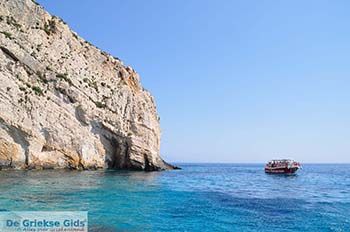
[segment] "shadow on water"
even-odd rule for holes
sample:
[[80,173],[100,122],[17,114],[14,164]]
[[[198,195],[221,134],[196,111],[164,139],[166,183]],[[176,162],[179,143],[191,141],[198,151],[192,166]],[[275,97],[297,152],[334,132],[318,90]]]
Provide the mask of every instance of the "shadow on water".
[[291,174],[271,174],[265,173],[265,174],[268,178],[277,179],[294,179],[298,178],[298,174],[297,173]]
[[106,177],[118,177],[118,176],[122,177],[126,178],[125,177],[133,181],[150,181],[150,182],[156,179],[162,173],[158,172],[147,172],[139,171],[111,170],[105,170],[101,172],[101,176],[102,175]]
[[63,170],[14,170],[2,171],[2,178],[0,178],[0,183],[2,181],[28,179],[32,180],[45,178],[46,179],[58,179],[76,177],[94,177],[98,178],[103,177],[118,177],[129,178],[132,180],[151,181],[158,177],[162,173],[158,172],[147,172],[139,171],[117,170],[112,169],[100,170],[91,170],[93,171],[88,170],[82,171],[61,169]]

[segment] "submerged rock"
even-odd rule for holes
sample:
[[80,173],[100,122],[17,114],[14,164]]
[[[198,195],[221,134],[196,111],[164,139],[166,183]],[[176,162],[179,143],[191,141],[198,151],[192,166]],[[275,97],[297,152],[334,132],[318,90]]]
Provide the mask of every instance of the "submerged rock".
[[139,76],[131,67],[127,67],[118,59],[100,50],[77,35],[58,17],[52,16],[32,0],[18,0],[14,1],[0,0],[0,167],[25,169],[34,168],[61,168],[84,169],[108,168],[144,170],[152,171],[173,168],[160,158],[160,126],[154,99],[140,84]]

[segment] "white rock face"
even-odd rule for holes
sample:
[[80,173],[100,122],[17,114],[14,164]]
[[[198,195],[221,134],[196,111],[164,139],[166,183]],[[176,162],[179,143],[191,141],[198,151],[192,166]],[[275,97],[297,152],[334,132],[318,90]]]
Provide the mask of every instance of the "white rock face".
[[83,169],[108,168],[146,170],[160,170],[173,168],[162,160],[159,153],[160,147],[160,132],[159,119],[153,97],[141,86],[138,75],[131,67],[127,67],[118,59],[100,50],[78,36],[60,19],[47,13],[42,7],[31,0],[0,0],[0,164],[0,168],[62,168]]

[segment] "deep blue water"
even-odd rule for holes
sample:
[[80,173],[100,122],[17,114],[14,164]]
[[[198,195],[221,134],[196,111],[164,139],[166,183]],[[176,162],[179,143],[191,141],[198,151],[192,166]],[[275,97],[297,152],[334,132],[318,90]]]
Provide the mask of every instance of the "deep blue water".
[[233,164],[182,164],[183,170],[151,173],[116,171],[56,171],[52,170],[42,171],[0,171],[0,211],[18,210],[80,210],[89,211],[89,223],[90,231],[112,232],[117,231],[350,231],[350,165],[306,165],[297,175],[289,176],[266,175],[263,171],[263,165]]

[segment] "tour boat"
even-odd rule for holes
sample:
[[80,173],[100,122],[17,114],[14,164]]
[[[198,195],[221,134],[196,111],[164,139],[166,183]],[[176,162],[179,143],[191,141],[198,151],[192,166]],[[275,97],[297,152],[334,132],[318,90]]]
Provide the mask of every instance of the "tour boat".
[[285,159],[281,159],[283,160],[272,160],[265,165],[265,173],[274,174],[292,174],[296,172],[297,170],[301,168],[301,167],[300,163],[293,160]]

